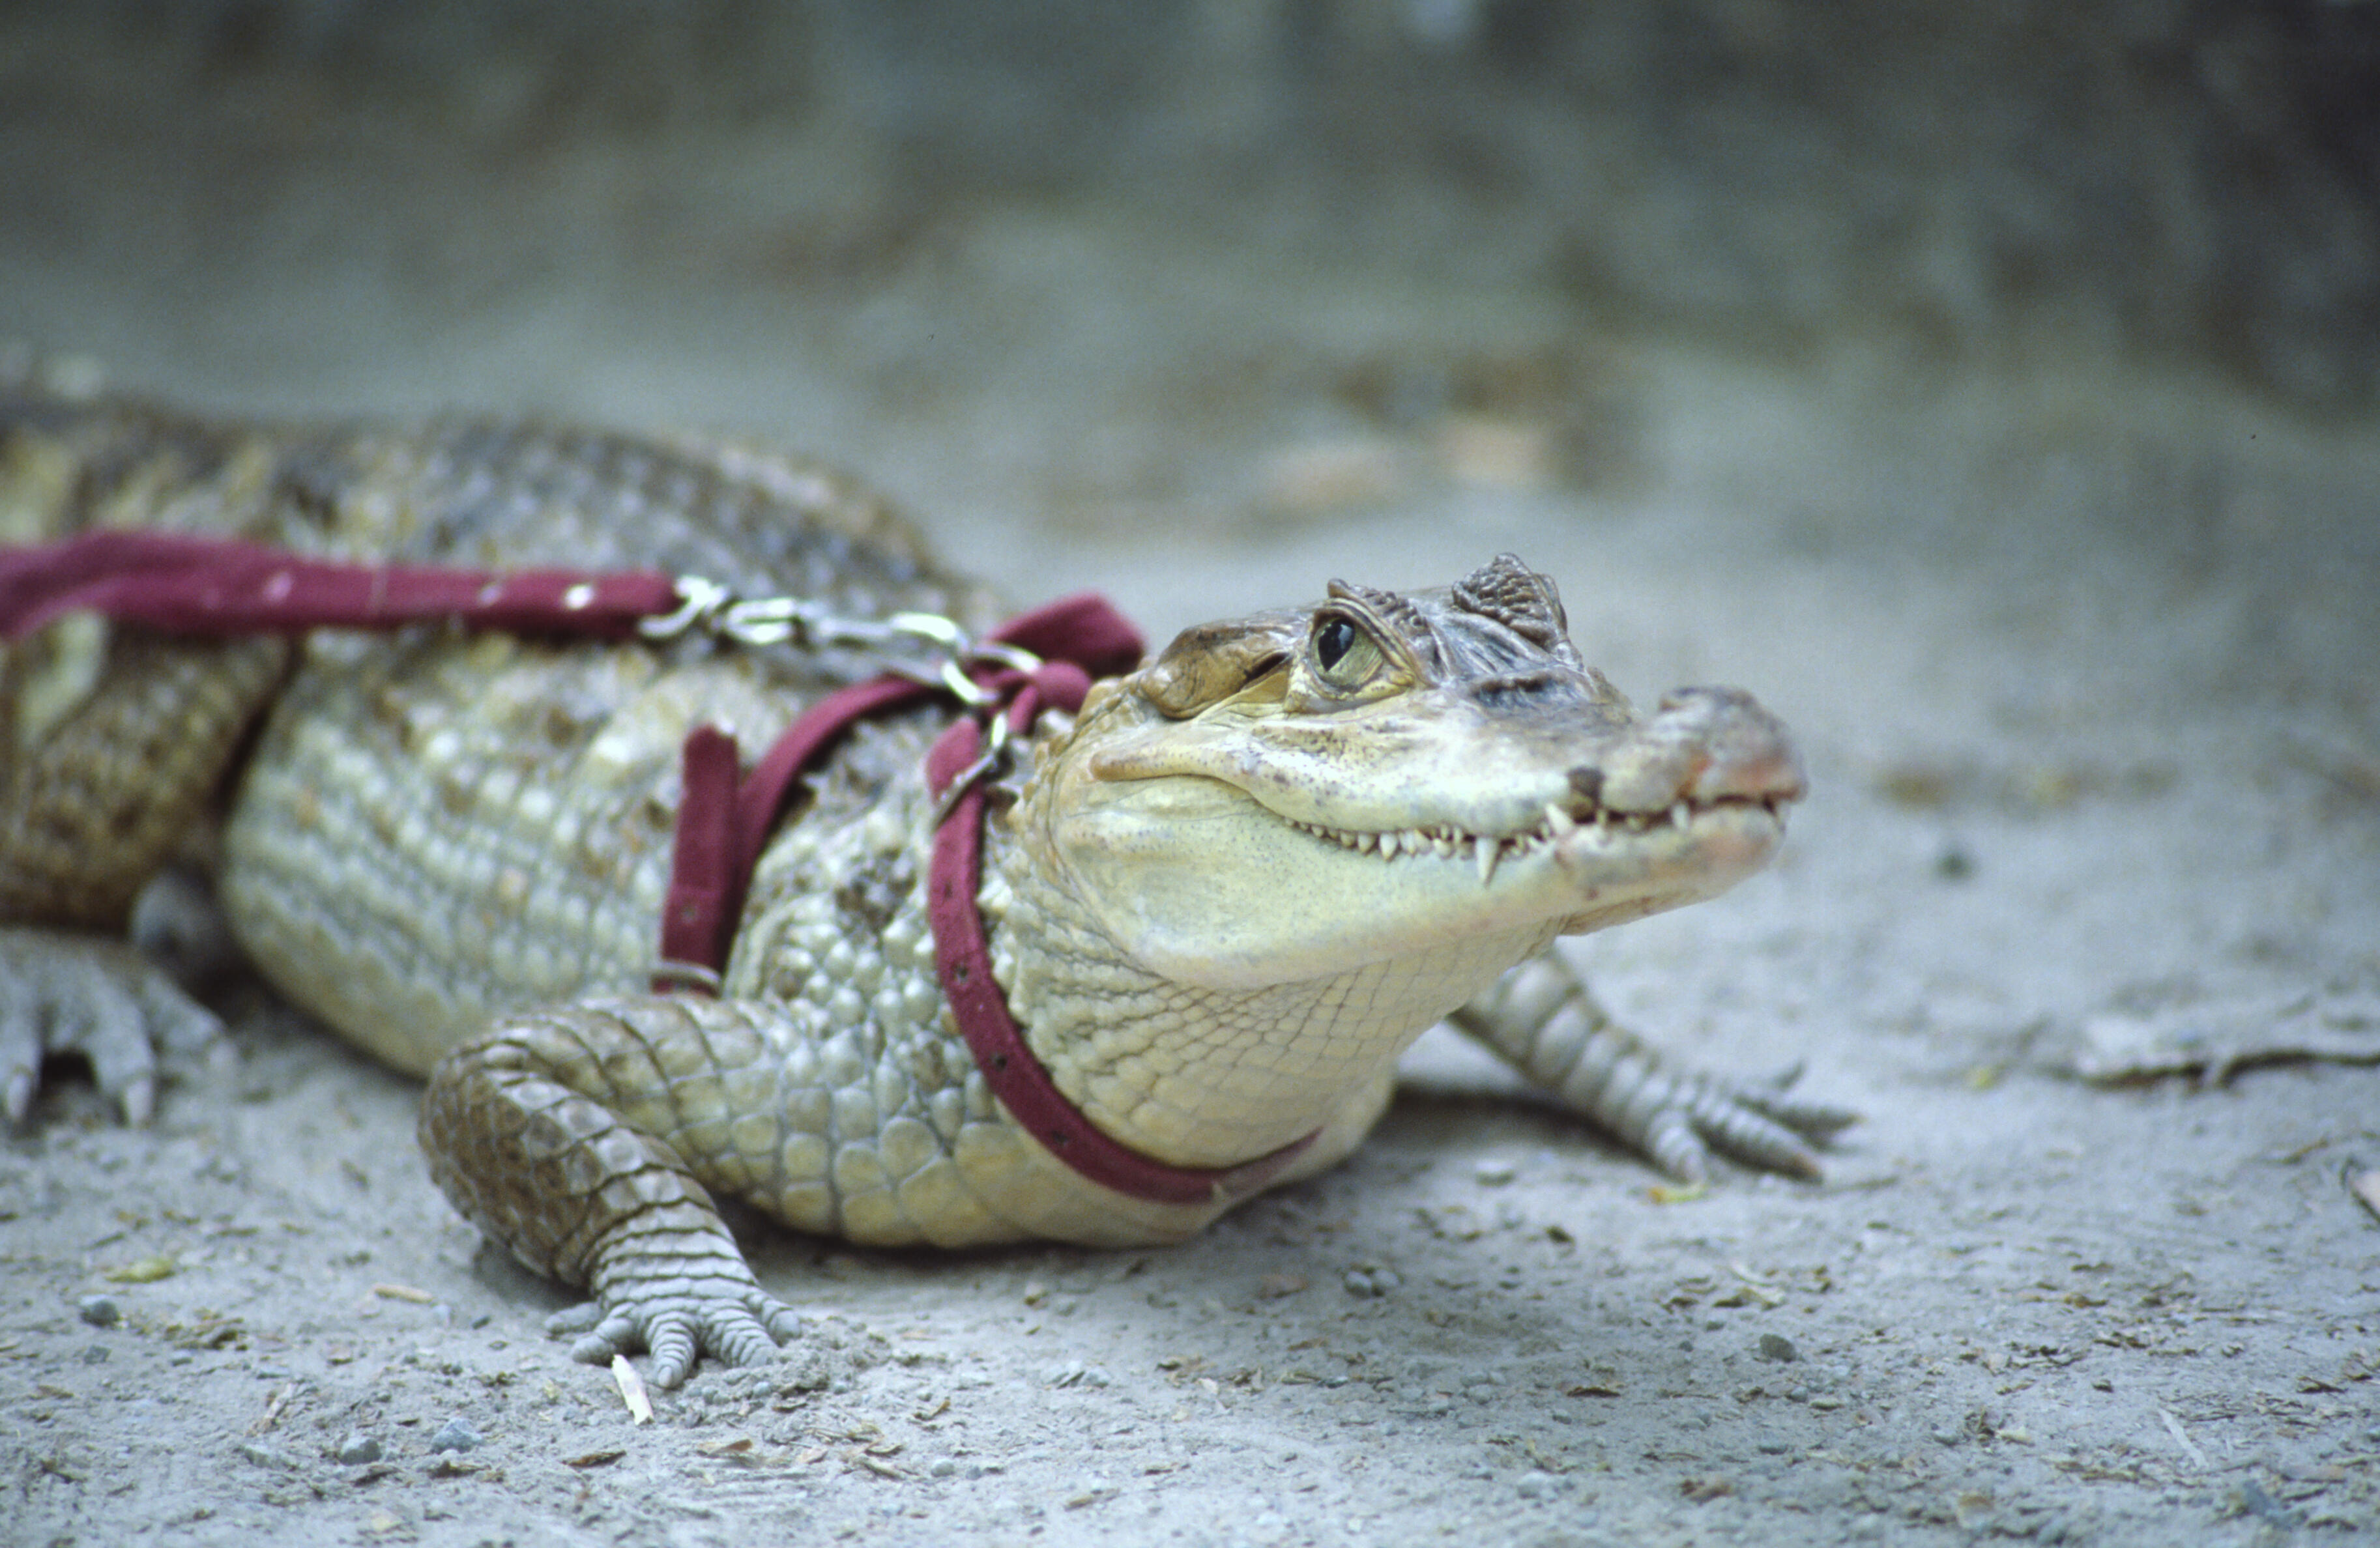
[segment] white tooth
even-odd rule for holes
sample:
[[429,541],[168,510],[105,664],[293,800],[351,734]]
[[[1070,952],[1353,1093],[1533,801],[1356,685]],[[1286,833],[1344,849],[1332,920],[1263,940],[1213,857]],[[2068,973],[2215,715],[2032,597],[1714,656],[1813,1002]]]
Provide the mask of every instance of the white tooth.
[[1674,804],[1670,813],[1670,819],[1674,826],[1683,830],[1689,824],[1691,816],[1689,804],[1682,800]]
[[1558,804],[1548,804],[1545,809],[1547,824],[1556,837],[1566,836],[1576,829],[1577,824],[1568,812]]
[[1378,851],[1384,858],[1394,859],[1398,852],[1400,835],[1393,831],[1384,831],[1378,835]]
[[1453,838],[1441,833],[1433,840],[1433,847],[1439,858],[1452,858],[1457,851],[1457,843]]
[[1482,836],[1475,843],[1479,878],[1483,888],[1490,884],[1501,854],[1502,847],[1500,841]]

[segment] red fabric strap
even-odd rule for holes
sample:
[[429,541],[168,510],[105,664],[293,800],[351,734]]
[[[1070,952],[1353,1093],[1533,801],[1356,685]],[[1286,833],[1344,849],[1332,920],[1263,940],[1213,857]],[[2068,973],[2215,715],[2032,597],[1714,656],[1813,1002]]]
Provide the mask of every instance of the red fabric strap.
[[[1317,1139],[1319,1130],[1262,1156],[1224,1169],[1169,1165],[1123,1145],[1099,1130],[1061,1093],[1030,1049],[993,975],[988,943],[976,901],[980,880],[985,797],[979,786],[963,792],[936,834],[929,877],[929,916],[935,940],[938,974],[947,1002],[991,1091],[1014,1119],[1069,1167],[1094,1183],[1141,1200],[1170,1204],[1221,1203],[1253,1193],[1273,1179]],[[938,792],[976,759],[980,739],[974,720],[961,720],[942,735],[929,760],[929,780]],[[1038,693],[1028,688],[1012,711],[1012,729],[1019,729],[1015,709],[1028,726]]]
[[[736,779],[734,739],[708,727],[689,737],[682,755],[682,793],[670,891],[664,907],[661,970],[653,979],[656,990],[702,985],[724,970],[752,869],[798,781],[841,735],[862,719],[929,698],[942,690],[904,676],[888,674],[832,693],[811,707],[773,743],[747,777]],[[1068,707],[1078,707],[1093,675],[1111,675],[1135,666],[1143,647],[1136,631],[1102,598],[1086,592],[1062,599],[1013,619],[992,633],[991,640],[1050,658],[1036,677],[1062,672],[1080,682]],[[1002,700],[1026,682],[1025,673],[1004,667],[976,675],[980,686]],[[723,766],[708,738],[728,749]],[[713,841],[723,822],[726,841]],[[696,740],[707,739],[698,756]]]
[[[1065,1098],[1032,1053],[996,982],[976,900],[979,886],[986,797],[972,784],[955,801],[936,833],[929,869],[928,909],[943,996],[992,1093],[1011,1115],[1066,1166],[1094,1183],[1145,1201],[1172,1204],[1220,1203],[1258,1191],[1313,1143],[1313,1133],[1246,1164],[1214,1169],[1172,1166],[1130,1149],[1102,1132]],[[856,720],[941,691],[906,678],[890,675],[830,695],[797,720],[740,784],[711,763],[709,745],[698,756],[697,740],[722,735],[706,728],[686,744],[678,847],[664,934],[665,968],[654,986],[662,989],[712,975],[723,965],[752,865],[800,776]],[[991,637],[1046,659],[1030,673],[1008,666],[974,674],[1016,735],[1026,732],[1043,707],[1077,711],[1094,678],[1130,669],[1142,650],[1137,633],[1099,598],[1085,595],[1062,599],[1012,621]],[[963,717],[936,739],[926,765],[929,788],[941,796],[978,760],[983,736],[977,720]],[[722,881],[710,867],[722,863],[709,838],[732,804],[735,839],[724,862],[734,873]],[[682,912],[690,924],[685,937],[675,937]],[[683,963],[710,971],[687,975]]]
[[[672,613],[680,601],[675,580],[660,573],[504,572],[322,561],[236,540],[150,531],[99,530],[44,546],[0,549],[0,638],[16,638],[70,611],[86,610],[165,632],[227,636],[331,627],[384,629],[443,620],[492,629],[624,637],[642,620]],[[1031,1052],[995,981],[975,896],[979,889],[985,794],[973,784],[960,794],[935,835],[928,899],[939,977],[954,1016],[995,1096],[1058,1158],[1092,1182],[1143,1200],[1181,1205],[1224,1202],[1260,1189],[1312,1143],[1313,1134],[1244,1165],[1216,1170],[1171,1166],[1130,1150],[1101,1132],[1061,1094]],[[747,778],[739,780],[735,740],[713,727],[697,728],[681,749],[683,786],[655,987],[716,986],[745,901],[751,868],[800,776],[856,721],[941,691],[891,674],[828,695],[777,740]],[[1021,734],[1043,707],[1077,710],[1093,678],[1130,670],[1142,651],[1138,634],[1101,599],[1085,593],[1019,616],[991,637],[1044,659],[1038,670],[978,669],[975,679]],[[939,796],[976,763],[982,736],[976,720],[963,718],[937,741],[929,758],[929,783]]]
[[0,550],[0,635],[15,638],[69,611],[87,610],[166,632],[219,636],[298,632],[318,627],[391,629],[412,623],[449,620],[480,627],[523,633],[564,632],[620,638],[641,620],[672,611],[678,602],[674,579],[658,573],[540,570],[503,573],[443,567],[352,563],[310,559],[256,544],[183,534],[100,529],[53,544]]

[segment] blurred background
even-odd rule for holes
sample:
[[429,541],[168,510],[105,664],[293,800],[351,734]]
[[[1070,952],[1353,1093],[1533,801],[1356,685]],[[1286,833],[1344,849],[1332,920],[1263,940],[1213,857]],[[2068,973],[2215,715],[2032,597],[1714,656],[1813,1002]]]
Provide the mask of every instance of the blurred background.
[[100,361],[115,382],[232,408],[310,414],[469,407],[752,432],[817,450],[894,489],[937,527],[988,524],[985,563],[1023,592],[1041,579],[1008,538],[1261,550],[1286,528],[1376,530],[1400,514],[1458,512],[1486,538],[1586,523],[1641,548],[1632,517],[1655,509],[1726,566],[1794,555],[2113,569],[2115,589],[2173,599],[2230,591],[2214,649],[2260,686],[2337,695],[2336,665],[2376,638],[2375,407],[2380,405],[2380,5],[2308,0],[2128,0],[1970,7],[1846,0],[1020,0],[1016,3],[700,0],[87,0],[0,6],[0,338]]

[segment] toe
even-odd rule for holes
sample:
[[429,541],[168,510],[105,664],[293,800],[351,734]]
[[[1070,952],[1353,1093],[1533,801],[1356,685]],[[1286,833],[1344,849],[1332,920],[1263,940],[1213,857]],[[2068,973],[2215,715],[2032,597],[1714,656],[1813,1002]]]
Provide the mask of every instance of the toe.
[[693,1318],[682,1312],[665,1312],[653,1319],[648,1328],[646,1341],[652,1359],[647,1377],[650,1385],[666,1389],[680,1386],[695,1364],[701,1345]]

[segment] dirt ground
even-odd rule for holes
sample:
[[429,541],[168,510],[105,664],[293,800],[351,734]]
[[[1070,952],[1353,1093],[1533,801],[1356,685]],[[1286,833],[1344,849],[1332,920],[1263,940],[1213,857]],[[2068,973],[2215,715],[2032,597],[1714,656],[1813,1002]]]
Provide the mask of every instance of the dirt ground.
[[[2380,1542],[2380,427],[2315,315],[2295,376],[2094,328],[2087,274],[1997,354],[1962,334],[1838,327],[1826,309],[1611,311],[1553,263],[1538,203],[1464,204],[1400,141],[1367,163],[1278,79],[1243,69],[1291,6],[1192,8],[1219,76],[1162,73],[1185,151],[1149,149],[1034,74],[1032,48],[986,54],[828,19],[669,39],[701,98],[552,86],[603,42],[524,6],[367,49],[375,6],[95,7],[107,20],[0,13],[0,335],[101,365],[114,384],[227,413],[403,415],[455,408],[750,434],[819,452],[890,490],[940,544],[1025,601],[1099,586],[1150,633],[1317,594],[1327,580],[1437,585],[1507,548],[1560,579],[1582,650],[1639,698],[1698,680],[1746,684],[1796,728],[1815,788],[1777,867],[1718,901],[1567,945],[1624,1018],[1675,1054],[1733,1072],[1806,1065],[1805,1086],[1863,1111],[1814,1186],[1728,1172],[1695,1196],[1541,1107],[1443,1032],[1415,1050],[1413,1088],[1354,1161],[1165,1252],[874,1253],[751,1228],[760,1277],[814,1321],[778,1366],[702,1373],[635,1424],[613,1380],[540,1332],[565,1297],[487,1251],[431,1188],[411,1136],[416,1093],[246,983],[219,990],[240,1062],[171,1086],[152,1128],[123,1130],[71,1068],[0,1151],[0,1542],[1405,1544],[2333,1543]],[[1774,217],[1828,252],[1830,184],[1771,206],[1607,175],[1636,202],[1638,272],[1698,285],[1656,236]],[[1378,23],[1424,93],[1482,6],[1347,5]],[[788,109],[751,82],[784,58],[809,61]],[[1477,130],[1536,147],[1554,129],[1524,114]],[[1069,39],[1077,86],[1114,61]]]

